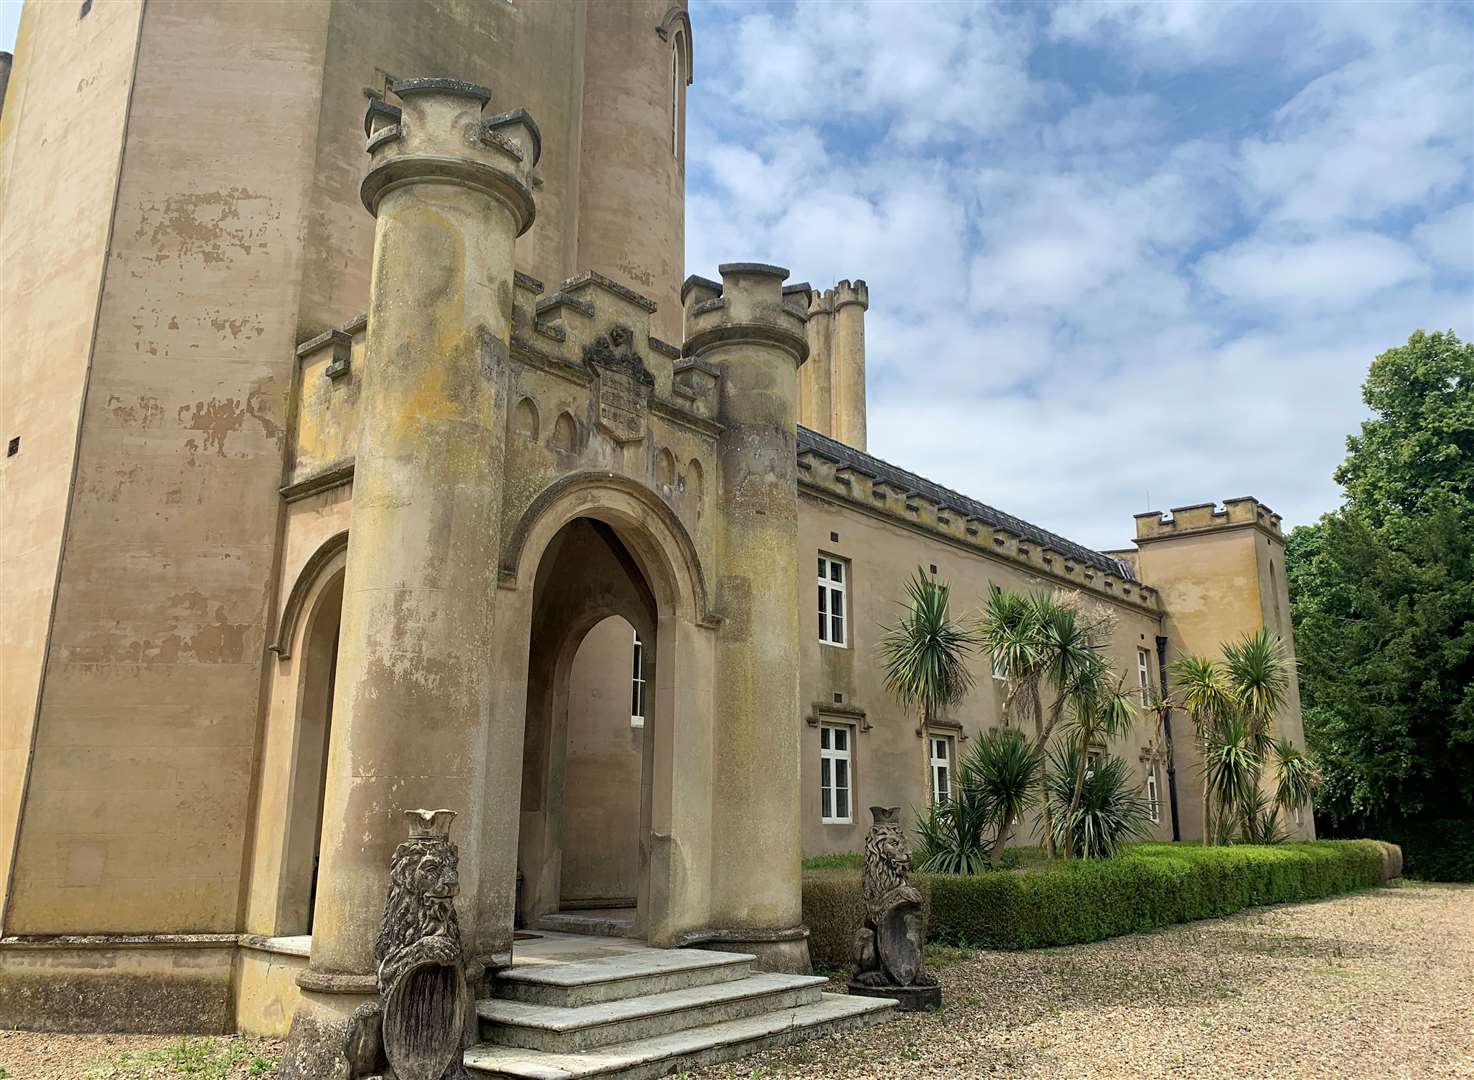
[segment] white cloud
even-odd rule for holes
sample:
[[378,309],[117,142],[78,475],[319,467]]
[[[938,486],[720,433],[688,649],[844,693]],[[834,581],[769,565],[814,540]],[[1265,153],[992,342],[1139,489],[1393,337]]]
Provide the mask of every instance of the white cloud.
[[1474,274],[1474,202],[1464,202],[1441,213],[1430,216],[1412,230],[1412,241],[1432,264],[1452,276],[1465,279]]
[[1294,523],[1311,520],[1338,500],[1330,475],[1363,412],[1358,388],[1372,357],[1421,326],[1474,331],[1470,281],[1474,71],[1467,11],[1434,5],[1087,4],[1044,9],[961,4],[692,8],[702,61],[689,134],[688,269],[711,274],[719,261],[755,257],[783,263],[821,288],[841,277],[866,277],[873,300],[867,323],[871,452],[1089,545],[1122,546],[1149,492],[1155,509],[1254,493]]
[[1428,276],[1428,268],[1408,245],[1380,234],[1368,232],[1347,232],[1313,239],[1279,240],[1256,237],[1210,254],[1198,263],[1199,276],[1212,288],[1231,299],[1268,308],[1337,307],[1359,303],[1376,294]]

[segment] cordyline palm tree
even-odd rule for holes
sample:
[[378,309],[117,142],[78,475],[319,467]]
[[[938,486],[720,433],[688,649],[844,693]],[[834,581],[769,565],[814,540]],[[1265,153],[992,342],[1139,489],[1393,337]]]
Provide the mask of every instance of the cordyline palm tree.
[[1016,729],[1007,727],[984,733],[963,760],[959,772],[959,787],[971,801],[985,809],[996,830],[989,857],[989,865],[996,870],[1006,850],[1012,827],[1035,803],[1038,797],[1037,776],[1040,762],[1024,735]]
[[[1087,625],[1074,608],[1046,594],[1024,595],[993,586],[981,618],[981,641],[1007,676],[1009,688],[1004,708],[1005,721],[1031,715],[1035,731],[1032,754],[1041,761],[1047,745],[1064,712],[1070,689],[1081,685],[1104,667],[1099,643],[1093,640]],[[1051,859],[1057,855],[1052,824],[1052,811],[1047,800],[1041,800],[1046,850]],[[1053,701],[1046,714],[1043,703],[1046,683],[1054,690]]]
[[[1187,710],[1194,725],[1199,751],[1199,760],[1206,766],[1209,755],[1209,743],[1220,723],[1235,712],[1234,699],[1222,667],[1209,659],[1189,654],[1176,660],[1170,665],[1182,707]],[[1204,846],[1212,845],[1215,835],[1209,785],[1205,779],[1203,785],[1202,802]]]
[[1322,783],[1321,773],[1310,758],[1299,750],[1286,738],[1282,737],[1275,746],[1276,772],[1276,806],[1287,811],[1298,810],[1310,804],[1315,793]]
[[1273,723],[1287,696],[1290,680],[1291,664],[1280,636],[1262,626],[1258,631],[1223,647],[1224,667],[1238,713],[1243,718],[1250,747],[1261,766],[1254,774],[1252,788],[1243,805],[1242,816],[1247,832],[1252,828],[1260,795],[1262,764],[1266,762],[1275,746]]
[[924,728],[962,700],[975,681],[966,661],[979,645],[979,635],[951,620],[949,612],[950,587],[931,579],[919,566],[915,576],[907,581],[903,615],[896,625],[883,628],[881,651],[886,666],[885,687],[905,709],[918,708]]
[[[1069,763],[1074,768],[1073,787],[1066,820],[1075,820],[1085,785],[1091,745],[1124,735],[1131,729],[1136,717],[1135,703],[1122,678],[1111,682],[1109,668],[1102,664],[1082,672],[1079,681],[1071,688],[1067,697],[1067,743],[1077,751]],[[1065,858],[1071,857],[1072,847],[1066,847]]]

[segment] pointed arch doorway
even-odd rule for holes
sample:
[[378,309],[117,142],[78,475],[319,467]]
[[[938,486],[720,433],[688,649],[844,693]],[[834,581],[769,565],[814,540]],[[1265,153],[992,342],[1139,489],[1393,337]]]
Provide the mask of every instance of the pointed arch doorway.
[[560,528],[542,554],[535,580],[529,650],[518,861],[520,922],[532,927],[552,916],[572,916],[549,925],[579,926],[643,937],[649,923],[649,842],[656,755],[651,692],[656,681],[659,604],[639,564],[613,526],[596,518],[578,516]]

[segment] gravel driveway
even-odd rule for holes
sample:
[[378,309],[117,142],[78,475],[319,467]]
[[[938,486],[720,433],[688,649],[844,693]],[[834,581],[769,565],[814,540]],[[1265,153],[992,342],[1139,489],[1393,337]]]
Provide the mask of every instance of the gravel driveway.
[[[958,953],[939,971],[947,1004],[942,1014],[908,1016],[882,1027],[780,1050],[690,1074],[690,1080],[794,1077],[899,1080],[921,1077],[1221,1077],[1474,1078],[1474,886],[1410,884],[1314,903],[1282,906],[1095,944],[1024,953]],[[0,1031],[0,1064],[13,1080],[210,1076],[270,1076],[249,1070],[250,1056],[277,1048],[255,1043],[247,1056],[239,1040],[208,1040],[219,1057],[237,1060],[221,1072],[99,1064],[180,1041],[176,1037],[50,1036]]]
[[794,1077],[899,1080],[917,1077],[1301,1078],[1474,1077],[1474,887],[1409,883],[1324,901],[1271,908],[1099,943],[1022,953],[985,952],[941,969],[945,1008],[941,1014],[911,1015],[886,1025],[694,1072],[690,1079]]

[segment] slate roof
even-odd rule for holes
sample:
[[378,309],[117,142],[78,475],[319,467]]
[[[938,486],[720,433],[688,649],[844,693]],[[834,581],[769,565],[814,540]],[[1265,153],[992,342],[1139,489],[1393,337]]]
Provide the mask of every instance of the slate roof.
[[959,514],[1024,537],[1041,547],[1049,547],[1080,562],[1127,581],[1136,581],[1135,574],[1126,563],[1093,550],[893,465],[883,460],[854,449],[805,427],[798,426],[798,452],[814,452],[822,457],[875,478],[904,491],[917,493],[934,502],[951,508]]

